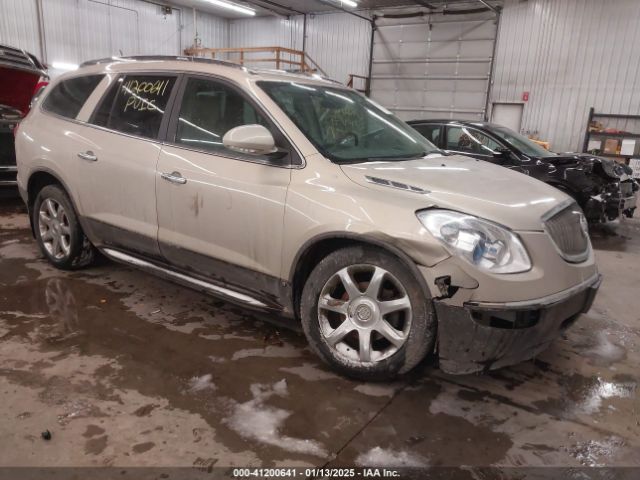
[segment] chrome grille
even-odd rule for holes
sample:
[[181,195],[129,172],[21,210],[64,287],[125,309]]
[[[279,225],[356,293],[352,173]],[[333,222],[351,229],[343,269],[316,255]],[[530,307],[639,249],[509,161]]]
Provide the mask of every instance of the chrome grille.
[[568,206],[558,211],[552,211],[543,219],[545,230],[552,240],[560,254],[566,260],[573,263],[584,261],[589,255],[590,244],[586,220],[580,208],[574,202]]

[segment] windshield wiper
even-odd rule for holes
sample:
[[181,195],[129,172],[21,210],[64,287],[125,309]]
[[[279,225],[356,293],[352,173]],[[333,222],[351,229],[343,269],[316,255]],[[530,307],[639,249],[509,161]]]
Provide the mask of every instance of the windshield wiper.
[[347,159],[334,160],[335,163],[344,164],[352,164],[372,162],[383,161],[404,161],[420,159],[425,157],[428,155],[436,153],[445,156],[448,154],[440,149],[432,149],[434,150],[424,151],[419,154],[409,155],[389,155],[370,157]]

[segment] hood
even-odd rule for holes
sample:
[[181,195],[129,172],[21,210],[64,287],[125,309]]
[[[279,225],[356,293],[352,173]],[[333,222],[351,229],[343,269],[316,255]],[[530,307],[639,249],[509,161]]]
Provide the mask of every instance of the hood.
[[484,218],[506,226],[514,230],[542,230],[541,216],[570,197],[560,191],[526,175],[494,164],[461,156],[441,156],[437,155],[414,160],[375,162],[347,165],[341,165],[343,172],[353,181],[364,187],[383,190],[390,194],[411,195],[424,201],[424,208],[435,207],[454,210]]
[[540,158],[544,161],[556,165],[566,165],[573,164],[584,167],[588,171],[592,171],[603,177],[613,179],[623,179],[631,173],[629,167],[609,158],[605,158],[583,153],[574,153],[562,153],[552,157]]

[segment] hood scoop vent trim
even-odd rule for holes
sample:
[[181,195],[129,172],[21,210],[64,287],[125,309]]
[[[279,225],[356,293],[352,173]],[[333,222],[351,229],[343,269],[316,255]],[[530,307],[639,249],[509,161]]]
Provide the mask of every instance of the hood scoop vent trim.
[[403,183],[390,180],[378,177],[369,176],[365,176],[367,182],[379,185],[402,190],[409,191],[415,193],[422,194],[426,194],[431,193],[430,191],[414,186]]

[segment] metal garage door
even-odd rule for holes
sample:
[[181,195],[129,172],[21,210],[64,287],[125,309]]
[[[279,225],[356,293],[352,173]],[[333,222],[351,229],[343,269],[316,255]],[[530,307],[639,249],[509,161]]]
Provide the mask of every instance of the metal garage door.
[[395,19],[386,17],[376,19],[377,30],[374,35],[372,67],[371,98],[388,108],[405,120],[431,118],[447,118],[484,120],[497,27],[496,16],[491,12],[465,15],[427,15],[420,17]]

